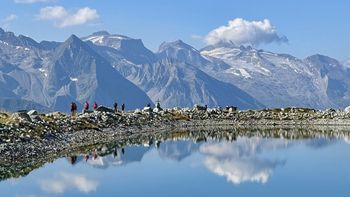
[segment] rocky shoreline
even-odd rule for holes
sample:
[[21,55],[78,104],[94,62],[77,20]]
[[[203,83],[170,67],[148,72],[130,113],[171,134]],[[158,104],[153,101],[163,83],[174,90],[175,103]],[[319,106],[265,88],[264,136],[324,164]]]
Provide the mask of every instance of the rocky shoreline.
[[235,136],[244,135],[279,136],[292,139],[305,136],[312,137],[326,135],[335,137],[339,136],[348,137],[348,132],[350,128],[350,112],[346,110],[329,110],[319,111],[312,109],[298,108],[252,110],[239,111],[231,107],[223,109],[218,108],[208,109],[198,106],[191,109],[187,108],[162,109],[158,108],[153,109],[146,107],[142,110],[115,113],[111,109],[101,106],[97,109],[73,116],[58,112],[41,114],[34,110],[11,113],[0,112],[0,179],[25,175],[34,168],[75,151],[79,151],[88,147],[111,143],[127,144],[133,141],[139,143],[149,143],[163,140],[179,131],[191,131],[193,136],[208,136],[223,135],[228,139],[235,139]]

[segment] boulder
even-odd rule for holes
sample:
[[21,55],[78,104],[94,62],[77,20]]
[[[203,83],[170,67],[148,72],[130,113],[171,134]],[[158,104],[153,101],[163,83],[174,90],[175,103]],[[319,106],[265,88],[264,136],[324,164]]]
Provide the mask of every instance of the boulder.
[[84,109],[82,111],[83,114],[87,113],[88,114],[93,113],[93,111]]
[[102,112],[108,112],[113,113],[114,111],[114,110],[107,107],[100,105],[102,106],[97,107],[95,110],[95,111]]
[[37,115],[38,115],[38,112],[35,110],[31,110],[26,113],[30,116]]
[[238,108],[234,106],[228,106],[228,112],[231,113],[236,112]]
[[61,118],[66,116],[67,115],[61,112],[53,112],[51,113],[45,114],[45,116],[55,118]]
[[349,106],[345,108],[344,111],[346,113],[350,113],[350,106]]
[[193,110],[200,111],[206,111],[207,110],[207,106],[203,106],[196,104],[195,104],[193,108],[195,109]]
[[17,112],[13,114],[12,115],[11,117],[15,119],[17,119],[21,121],[26,121],[31,122],[31,118],[30,117],[27,113],[23,112]]
[[30,117],[33,122],[42,122],[43,121],[42,118],[38,115],[34,115],[30,116]]
[[144,107],[142,111],[145,112],[149,112],[147,113],[152,112],[152,108],[150,107]]
[[153,109],[154,114],[155,113],[159,113],[159,112],[163,111],[162,108],[159,108],[157,107]]
[[134,109],[134,114],[141,114],[142,113],[140,109],[136,109],[135,111]]

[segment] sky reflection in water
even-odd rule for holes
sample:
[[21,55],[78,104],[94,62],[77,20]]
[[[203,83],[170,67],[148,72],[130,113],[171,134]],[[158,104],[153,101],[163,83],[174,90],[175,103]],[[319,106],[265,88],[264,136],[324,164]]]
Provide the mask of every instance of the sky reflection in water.
[[195,143],[191,140],[167,141],[160,144],[159,148],[154,147],[134,146],[116,149],[112,154],[94,157],[94,152],[87,158],[82,155],[75,157],[59,159],[31,172],[28,176],[17,179],[10,179],[0,183],[1,196],[87,196],[201,196],[282,196],[334,196],[348,196],[347,189],[350,185],[349,155],[350,147],[347,139],[332,139],[320,138],[316,139],[294,140],[252,137],[240,137],[235,141],[211,141]]

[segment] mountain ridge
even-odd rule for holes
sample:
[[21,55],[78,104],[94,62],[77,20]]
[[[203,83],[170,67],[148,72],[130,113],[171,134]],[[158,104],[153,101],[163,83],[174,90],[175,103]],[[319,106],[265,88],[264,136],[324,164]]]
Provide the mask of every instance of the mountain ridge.
[[[254,48],[250,46],[238,46],[231,43],[221,43],[197,49],[181,40],[170,42],[163,42],[155,53],[145,47],[141,39],[134,39],[127,36],[101,31],[79,38],[73,35],[64,42],[46,41],[37,42],[31,38],[5,31],[0,28],[0,97],[6,99],[21,99],[35,102],[50,109],[66,109],[68,102],[75,101],[80,104],[86,100],[92,101],[98,98],[104,104],[110,104],[116,100],[132,100],[141,104],[132,106],[140,108],[148,102],[152,103],[159,99],[167,107],[188,107],[194,104],[200,104],[213,106],[236,105],[243,108],[284,107],[292,106],[317,108],[344,107],[350,102],[350,71],[346,64],[327,56],[317,54],[301,59],[288,54],[280,54]],[[131,95],[118,99],[116,94],[110,94],[110,88],[119,83],[130,84],[117,91],[120,95],[130,89],[138,94],[141,100],[134,99]],[[85,84],[78,81],[82,79],[86,80]],[[117,79],[118,83],[112,83]]]

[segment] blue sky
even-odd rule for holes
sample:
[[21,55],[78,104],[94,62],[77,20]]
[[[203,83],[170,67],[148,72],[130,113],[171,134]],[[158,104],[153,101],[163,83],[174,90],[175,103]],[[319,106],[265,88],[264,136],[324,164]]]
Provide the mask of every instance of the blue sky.
[[[173,41],[179,39],[199,49],[206,45],[205,38],[212,31],[220,26],[227,25],[229,21],[240,18],[245,22],[268,20],[273,26],[273,31],[279,36],[288,38],[288,42],[277,42],[273,40],[259,43],[256,47],[280,53],[289,53],[301,58],[318,53],[327,55],[341,60],[350,59],[349,47],[350,43],[350,26],[348,22],[350,18],[350,2],[345,0],[332,1],[302,0],[287,1],[275,0],[244,0],[239,1],[233,0],[218,0],[212,1],[188,0],[77,0],[1,0],[0,25],[4,29],[29,36],[39,41],[44,40],[50,40],[63,41],[72,34],[84,36],[100,30],[106,30],[112,33],[116,33],[143,39],[145,45],[155,52],[163,41]],[[49,7],[59,8],[61,16],[53,15],[50,9],[44,10]],[[76,15],[80,10],[86,18],[82,18]]]

